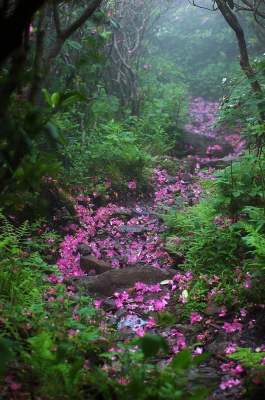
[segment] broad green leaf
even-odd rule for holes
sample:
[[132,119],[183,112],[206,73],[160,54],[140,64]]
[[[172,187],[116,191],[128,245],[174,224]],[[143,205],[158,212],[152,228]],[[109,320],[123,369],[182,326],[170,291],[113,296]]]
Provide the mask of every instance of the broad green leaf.
[[61,96],[59,92],[56,92],[52,94],[51,97],[51,106],[54,108],[58,106],[60,101]]
[[175,356],[171,363],[172,367],[173,367],[179,370],[183,370],[187,369],[191,366],[192,362],[192,356],[191,352],[187,349],[184,349]]
[[166,352],[168,351],[168,345],[164,338],[160,336],[148,334],[147,334],[142,338],[140,340],[140,347],[143,352],[145,357],[147,358],[156,356],[158,354],[159,350],[162,350]]

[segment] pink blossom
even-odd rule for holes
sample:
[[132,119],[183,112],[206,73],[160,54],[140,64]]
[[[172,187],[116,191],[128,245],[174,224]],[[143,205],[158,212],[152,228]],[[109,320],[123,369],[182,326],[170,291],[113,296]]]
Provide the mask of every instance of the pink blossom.
[[17,391],[21,389],[22,385],[21,384],[16,382],[12,382],[10,385],[10,389],[13,391]]
[[144,64],[143,67],[144,70],[147,70],[151,68],[151,65],[149,64]]
[[6,375],[5,381],[9,387],[12,391],[17,391],[21,389],[22,385],[20,383],[16,382],[14,377],[12,375],[8,375],[7,377]]
[[136,282],[134,286],[136,290],[143,290],[143,292],[146,288],[146,285],[144,283],[140,282]]
[[125,290],[124,292],[118,293],[114,293],[115,301],[114,299],[115,304],[118,309],[123,307],[124,303],[129,299],[129,296],[127,292]]
[[232,323],[226,322],[224,323],[223,328],[224,329],[226,333],[233,333],[239,331],[239,332],[242,331],[243,326],[242,325],[242,324],[238,322],[235,319]]
[[118,377],[118,383],[121,385],[127,385],[128,383],[128,379],[124,377],[120,377],[119,379]]
[[199,313],[195,312],[191,312],[190,316],[190,320],[191,324],[195,324],[203,320],[203,318]]
[[220,152],[222,150],[222,146],[221,146],[218,144],[213,144],[215,145],[208,146],[206,153],[206,154],[210,155]]
[[89,360],[85,360],[83,366],[83,368],[87,370],[90,369],[91,366]]
[[173,338],[175,335],[176,339],[176,342],[174,344],[172,349],[174,353],[177,353],[183,349],[187,347],[184,335],[180,332],[176,331],[173,331],[172,334]]
[[256,324],[256,320],[254,319],[253,319],[249,321],[248,324],[248,328],[250,329],[254,328]]
[[221,317],[225,317],[227,313],[227,310],[225,306],[222,306],[218,314],[220,318]]
[[233,361],[229,361],[231,362],[224,363],[220,365],[220,369],[224,372],[228,373],[231,375],[240,375],[244,372],[244,368],[239,364],[235,364],[235,362]]
[[148,322],[147,320],[146,328],[153,328],[156,324],[155,320],[153,319],[155,318],[149,317]]
[[193,354],[195,355],[199,355],[203,353],[203,348],[198,346],[194,349]]
[[244,372],[244,368],[239,364],[234,368],[234,373],[237,374],[242,374]]
[[135,332],[137,336],[142,337],[145,335],[145,329],[142,327],[137,327],[139,328],[135,329]]
[[233,343],[230,343],[230,345],[229,343],[225,349],[225,354],[231,354],[235,352],[236,352],[237,348],[237,345]]
[[236,386],[240,385],[242,383],[241,380],[234,378],[230,378],[224,381],[220,384],[220,388],[223,390],[225,390],[233,387]]
[[118,259],[112,259],[111,264],[113,268],[119,268],[120,267],[120,263]]
[[137,188],[137,184],[135,180],[132,180],[128,182],[128,188],[132,190],[135,190]]
[[68,331],[68,335],[69,337],[73,337],[77,335],[79,332],[79,330],[73,329],[69,329]]
[[101,307],[103,300],[99,299],[95,299],[97,300],[94,300],[94,304],[95,308],[99,309]]
[[155,300],[154,303],[154,309],[155,311],[159,311],[163,310],[166,306],[167,305],[167,301],[164,299],[157,299],[159,300]]
[[245,282],[244,286],[246,289],[250,289],[251,287],[251,276],[249,272],[247,272],[245,276]]
[[265,365],[265,358],[264,356],[261,360],[261,365]]
[[240,312],[241,317],[246,317],[247,316],[247,312],[246,309],[242,308],[241,307]]
[[196,338],[197,340],[197,341],[201,342],[205,341],[208,335],[208,332],[206,332],[204,333],[198,334]]

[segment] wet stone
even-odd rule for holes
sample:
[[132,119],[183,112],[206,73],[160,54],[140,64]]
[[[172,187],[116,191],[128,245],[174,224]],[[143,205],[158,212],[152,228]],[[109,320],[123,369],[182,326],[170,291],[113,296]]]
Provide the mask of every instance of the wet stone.
[[131,224],[133,225],[122,225],[119,227],[119,231],[122,233],[125,233],[140,234],[148,231],[148,228],[146,226],[140,225],[135,225]]
[[144,320],[138,316],[133,314],[134,315],[128,315],[120,319],[120,320],[118,323],[118,329],[121,330],[126,329],[130,329],[134,331],[139,328],[143,327],[148,323],[146,322],[148,321]]
[[86,256],[91,254],[91,250],[90,246],[89,246],[85,244],[82,243],[78,245],[77,250],[82,256]]
[[89,273],[92,270],[94,270],[96,275],[98,275],[110,270],[111,270],[112,266],[106,262],[102,260],[100,260],[95,257],[91,255],[86,255],[88,256],[81,256],[80,261],[80,265],[81,267],[84,271]]

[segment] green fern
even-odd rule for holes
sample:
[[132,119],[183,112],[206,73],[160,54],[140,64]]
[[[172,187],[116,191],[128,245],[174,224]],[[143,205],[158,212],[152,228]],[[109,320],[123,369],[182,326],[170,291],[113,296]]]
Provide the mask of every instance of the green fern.
[[30,227],[28,221],[26,221],[18,227],[16,227],[12,224],[9,221],[3,214],[0,209],[0,249],[4,249],[9,250],[22,247],[25,245],[27,236],[29,236],[31,232]]
[[51,269],[43,260],[38,252],[28,253],[26,251],[28,242],[28,238],[31,234],[31,228],[28,221],[16,228],[1,212],[0,214],[0,275],[0,299],[13,305],[19,305],[23,307],[31,307],[32,304],[42,302],[43,273],[47,272]]

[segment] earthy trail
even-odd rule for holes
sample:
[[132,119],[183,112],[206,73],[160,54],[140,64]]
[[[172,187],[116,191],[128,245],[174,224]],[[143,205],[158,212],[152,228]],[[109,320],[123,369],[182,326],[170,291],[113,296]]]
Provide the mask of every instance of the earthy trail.
[[[148,198],[132,201],[130,207],[111,203],[97,209],[91,197],[79,196],[76,200],[76,210],[80,220],[80,224],[72,224],[67,227],[68,232],[61,246],[61,255],[58,264],[63,278],[73,280],[78,289],[95,297],[95,306],[104,310],[107,321],[117,327],[125,337],[142,336],[146,332],[160,333],[168,340],[172,355],[189,345],[197,343],[194,347],[194,355],[210,350],[214,355],[198,372],[204,381],[210,379],[214,382],[222,382],[220,387],[213,395],[213,399],[237,398],[241,392],[240,368],[235,372],[236,365],[225,363],[225,354],[233,351],[234,335],[238,338],[243,329],[242,316],[225,322],[226,309],[209,309],[207,316],[192,311],[186,323],[178,323],[178,315],[187,299],[190,282],[195,278],[191,272],[180,272],[177,265],[184,260],[169,255],[161,235],[166,230],[160,215],[170,207],[181,208],[186,205],[191,206],[199,201],[203,194],[200,183],[202,179],[213,179],[214,166],[225,165],[238,156],[244,147],[244,143],[238,131],[228,132],[224,129],[212,129],[219,104],[196,98],[191,101],[190,111],[191,121],[186,127],[188,132],[186,145],[187,156],[181,160],[175,160],[179,167],[176,173],[171,176],[164,168],[158,167],[153,171],[152,184],[153,189]],[[157,325],[156,314],[165,311],[169,311],[176,316],[176,321],[165,328]],[[130,181],[127,186],[132,198],[137,198],[137,181]],[[211,280],[213,293],[220,278],[216,277]],[[59,278],[54,276],[55,283]]]

